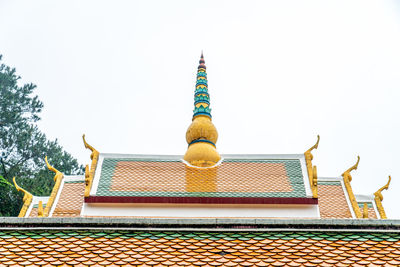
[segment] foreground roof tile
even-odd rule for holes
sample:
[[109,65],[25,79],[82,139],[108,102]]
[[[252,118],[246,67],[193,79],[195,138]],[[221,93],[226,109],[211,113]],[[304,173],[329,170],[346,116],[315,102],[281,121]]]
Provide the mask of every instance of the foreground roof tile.
[[[377,231],[373,229],[361,231],[353,230],[342,231],[338,230],[322,231],[304,229],[300,231],[291,229],[283,230],[231,230],[215,228],[211,231],[200,229],[192,230],[188,229],[182,230],[173,229],[155,230],[84,228],[86,229],[58,229],[50,227],[46,229],[12,228],[14,229],[1,228],[0,233],[1,250],[0,257],[0,265],[12,264],[16,266],[37,265],[61,265],[65,264],[80,266],[100,265],[107,266],[139,265],[156,266],[180,265],[187,266],[304,266],[329,266],[342,264],[353,265],[399,265],[400,245],[400,233],[396,231]],[[34,240],[36,243],[34,252],[30,243]]]

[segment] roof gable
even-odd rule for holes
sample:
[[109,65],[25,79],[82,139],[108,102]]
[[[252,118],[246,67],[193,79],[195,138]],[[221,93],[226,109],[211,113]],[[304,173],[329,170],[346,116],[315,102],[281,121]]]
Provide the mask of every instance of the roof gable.
[[173,197],[186,198],[190,197],[203,198],[304,198],[310,198],[310,190],[305,175],[304,155],[272,155],[226,156],[216,167],[201,168],[188,165],[177,157],[148,157],[144,158],[136,155],[114,155],[100,154],[99,161],[89,199],[94,196],[99,197]]

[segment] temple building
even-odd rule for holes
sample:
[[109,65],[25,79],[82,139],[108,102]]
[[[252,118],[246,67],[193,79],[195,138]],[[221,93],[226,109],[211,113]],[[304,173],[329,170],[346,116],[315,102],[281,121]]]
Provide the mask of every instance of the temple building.
[[0,265],[21,266],[205,266],[299,266],[400,265],[400,221],[387,219],[382,203],[383,198],[382,191],[388,189],[391,178],[383,182],[381,188],[371,195],[354,195],[351,182],[359,163],[359,157],[339,176],[319,177],[312,161],[320,140],[318,135],[314,145],[297,154],[220,154],[217,149],[218,131],[212,120],[206,66],[202,53],[199,63],[195,88],[193,118],[186,132],[187,149],[183,156],[159,155],[119,154],[101,152],[88,143],[83,135],[84,146],[90,151],[91,162],[86,167],[84,176],[67,176],[57,170],[46,160],[49,170],[54,172],[55,185],[49,197],[36,197],[17,185],[18,177],[14,181],[16,188],[24,193],[23,205],[18,218],[0,218]]

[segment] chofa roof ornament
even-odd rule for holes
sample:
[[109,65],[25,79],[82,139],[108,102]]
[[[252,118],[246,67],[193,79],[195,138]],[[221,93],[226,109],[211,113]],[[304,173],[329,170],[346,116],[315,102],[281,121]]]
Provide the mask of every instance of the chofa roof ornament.
[[356,216],[356,218],[362,218],[363,216],[361,212],[353,192],[352,189],[350,182],[352,181],[352,177],[350,173],[352,171],[357,169],[360,159],[359,155],[356,163],[357,164],[355,164],[344,172],[342,175],[343,179],[349,198],[351,205]]
[[50,195],[50,197],[46,204],[46,207],[44,208],[42,216],[44,217],[48,217],[50,214],[51,209],[55,201],[55,199],[58,193],[59,187],[60,189],[61,182],[63,178],[63,174],[48,163],[47,157],[46,155],[45,160],[46,164],[49,170],[54,172],[55,174],[54,178],[55,184]]
[[25,216],[30,204],[31,204],[33,197],[33,195],[26,190],[20,187],[16,182],[16,180],[14,176],[13,178],[13,182],[15,187],[18,191],[22,191],[24,193],[23,202],[23,207],[22,207],[18,216],[19,217],[25,217]]
[[85,189],[84,196],[87,197],[90,195],[90,191],[92,186],[92,184],[94,177],[95,171],[96,169],[99,156],[99,152],[85,141],[85,135],[84,133],[82,137],[84,144],[85,148],[86,148],[92,151],[90,158],[92,160],[90,170],[88,165],[85,166]]
[[306,165],[308,173],[311,190],[312,190],[313,198],[317,198],[318,197],[317,184],[317,167],[312,165],[312,162],[313,156],[311,152],[313,150],[318,148],[320,137],[321,136],[317,135],[317,142],[309,149],[304,153],[306,161]]
[[381,219],[387,219],[387,217],[382,204],[383,197],[382,192],[383,190],[387,190],[391,181],[391,177],[389,174],[389,178],[387,183],[382,187],[374,193],[375,198],[374,198],[378,211],[380,215]]

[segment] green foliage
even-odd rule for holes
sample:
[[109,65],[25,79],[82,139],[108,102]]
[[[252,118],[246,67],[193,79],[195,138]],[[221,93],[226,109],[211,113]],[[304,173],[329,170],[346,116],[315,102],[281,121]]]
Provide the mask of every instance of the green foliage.
[[[1,178],[0,181],[0,216],[17,216],[22,204],[22,193],[18,193],[14,187],[9,185],[15,176],[19,185],[34,195],[41,196],[50,194],[54,183],[53,179],[54,173],[47,170],[44,159],[47,155],[50,164],[60,171],[67,175],[72,174],[80,174],[83,170],[83,166],[79,165],[77,161],[58,144],[57,140],[53,141],[47,139],[44,133],[39,130],[36,123],[40,119],[39,114],[43,107],[43,103],[32,93],[36,87],[34,84],[29,84],[19,85],[20,78],[16,73],[15,69],[0,63],[0,174]],[[0,62],[2,58],[0,54]]]
[[4,177],[0,175],[0,187],[3,186],[12,186],[12,184],[5,179],[4,178]]

